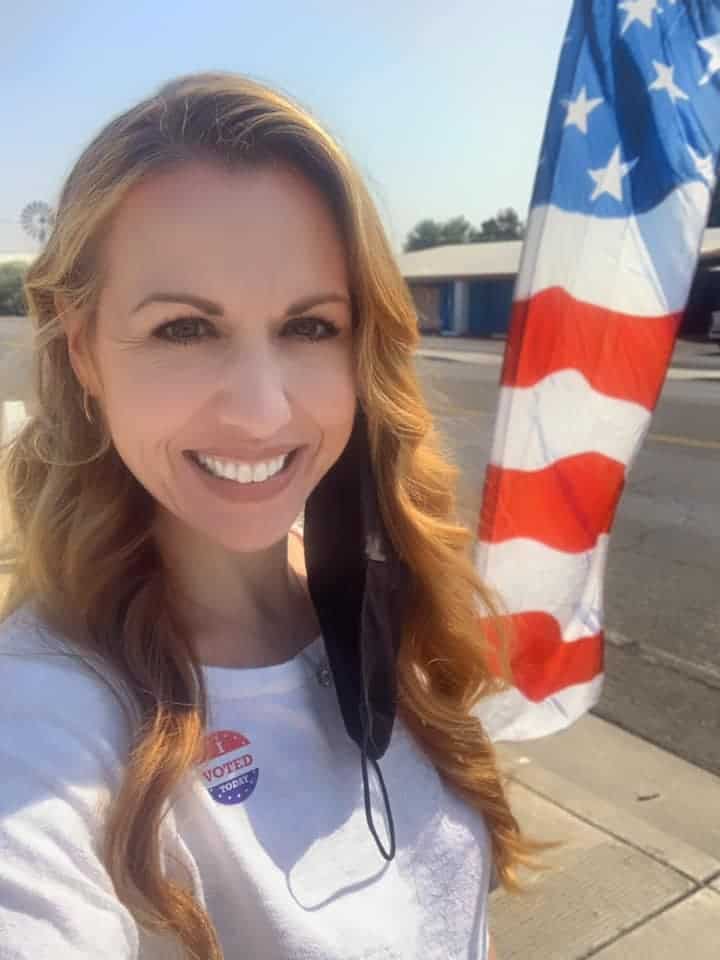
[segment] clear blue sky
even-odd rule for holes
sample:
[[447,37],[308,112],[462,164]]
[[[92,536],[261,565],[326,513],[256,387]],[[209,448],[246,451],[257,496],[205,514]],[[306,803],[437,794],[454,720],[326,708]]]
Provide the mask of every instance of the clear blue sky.
[[81,149],[108,119],[177,74],[204,69],[229,69],[248,74],[283,89],[305,103],[345,145],[369,181],[394,244],[398,250],[408,230],[422,217],[445,218],[464,213],[476,225],[504,206],[514,206],[525,219],[557,59],[571,5],[570,0],[232,0],[161,0],[109,3],[104,0],[14,0],[3,9],[0,42],[0,78],[3,90],[0,195],[0,253],[34,249],[17,223],[22,206],[33,199],[55,203],[63,179]]

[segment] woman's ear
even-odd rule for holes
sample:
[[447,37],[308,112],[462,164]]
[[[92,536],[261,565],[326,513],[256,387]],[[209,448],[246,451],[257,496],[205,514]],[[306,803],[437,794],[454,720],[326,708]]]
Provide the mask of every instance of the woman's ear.
[[72,306],[65,297],[56,294],[55,303],[57,318],[65,334],[70,362],[80,386],[92,396],[97,396],[99,392],[99,386],[90,350],[89,339],[87,335],[87,320],[82,311]]

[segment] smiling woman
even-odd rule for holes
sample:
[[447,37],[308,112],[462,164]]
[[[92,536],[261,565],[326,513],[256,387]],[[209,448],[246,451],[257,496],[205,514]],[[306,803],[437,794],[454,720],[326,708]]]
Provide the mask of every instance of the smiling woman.
[[[352,321],[345,252],[336,221],[319,189],[306,176],[277,161],[231,171],[204,157],[146,179],[129,189],[106,234],[103,252],[106,281],[98,297],[92,341],[83,335],[83,311],[68,304],[61,312],[72,361],[79,380],[97,402],[117,453],[156,502],[155,534],[179,584],[190,595],[202,594],[206,607],[217,593],[233,601],[223,603],[223,618],[266,645],[261,633],[288,632],[285,621],[295,619],[286,584],[277,588],[274,609],[288,612],[266,625],[252,614],[259,588],[267,602],[285,549],[285,536],[310,494],[347,445],[355,418],[356,394],[352,361]],[[281,470],[268,479],[268,465],[282,456]],[[203,644],[212,643],[210,623],[205,626]]]
[[53,232],[27,277],[26,290],[36,328],[36,393],[32,416],[3,455],[13,570],[0,628],[0,757],[5,775],[0,805],[0,926],[3,948],[19,959],[42,955],[150,960],[179,955],[205,960],[234,957],[393,958],[488,957],[487,902],[493,873],[509,890],[543,846],[524,837],[509,808],[493,749],[472,707],[498,687],[477,606],[495,610],[472,565],[472,533],[456,520],[455,469],[441,458],[413,368],[418,322],[367,191],[346,156],[308,113],[284,97],[240,76],[217,73],[180,78],[111,122],[82,154],[64,186]]

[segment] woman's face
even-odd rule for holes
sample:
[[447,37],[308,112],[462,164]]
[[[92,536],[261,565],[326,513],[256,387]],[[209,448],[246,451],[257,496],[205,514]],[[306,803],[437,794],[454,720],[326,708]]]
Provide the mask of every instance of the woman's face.
[[199,162],[157,176],[131,189],[114,219],[105,250],[106,282],[100,297],[96,335],[91,346],[100,378],[88,384],[100,402],[118,454],[172,522],[184,524],[236,552],[263,550],[284,537],[315,486],[340,456],[350,436],[357,401],[352,359],[352,323],[345,255],[338,229],[320,192],[307,180],[287,167],[273,166],[230,172]]

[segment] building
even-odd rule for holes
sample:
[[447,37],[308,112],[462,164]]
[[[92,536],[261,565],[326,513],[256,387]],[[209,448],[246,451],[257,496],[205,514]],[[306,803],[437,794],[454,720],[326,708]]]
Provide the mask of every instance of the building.
[[[422,332],[444,335],[489,337],[505,335],[508,331],[515,278],[519,270],[522,247],[522,241],[496,243],[472,243],[442,246],[401,254],[398,259],[402,273],[408,283],[418,310]],[[720,228],[709,228],[704,233],[698,269],[691,291],[681,330],[685,335],[702,335],[708,332],[711,310],[720,309]]]
[[[522,241],[471,243],[441,246],[399,255],[398,262],[415,301],[422,333],[454,336],[502,337],[508,332],[515,279],[519,270],[522,247]],[[720,309],[720,228],[709,228],[704,232],[698,269],[692,286],[681,329],[682,334],[692,336],[707,335],[712,312]],[[36,254],[24,253],[0,253],[0,263],[11,261],[31,262]]]

